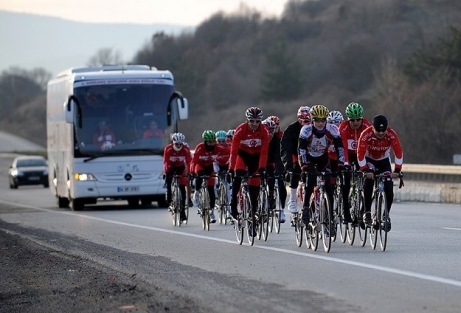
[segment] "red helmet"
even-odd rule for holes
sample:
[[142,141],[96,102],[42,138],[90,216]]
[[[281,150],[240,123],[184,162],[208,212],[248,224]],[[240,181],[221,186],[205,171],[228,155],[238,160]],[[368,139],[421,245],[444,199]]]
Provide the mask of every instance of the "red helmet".
[[280,121],[279,117],[275,116],[269,116],[268,119],[271,119],[277,126],[280,125]]
[[310,108],[307,106],[302,106],[298,109],[297,116],[299,120],[307,120],[311,121],[311,119]]

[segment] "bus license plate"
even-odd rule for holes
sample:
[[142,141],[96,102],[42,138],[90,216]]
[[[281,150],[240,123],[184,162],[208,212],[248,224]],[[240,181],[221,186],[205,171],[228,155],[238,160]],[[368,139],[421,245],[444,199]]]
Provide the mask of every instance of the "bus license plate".
[[117,192],[122,192],[120,193],[129,192],[138,192],[140,191],[140,187],[138,186],[132,186],[128,187],[117,187]]

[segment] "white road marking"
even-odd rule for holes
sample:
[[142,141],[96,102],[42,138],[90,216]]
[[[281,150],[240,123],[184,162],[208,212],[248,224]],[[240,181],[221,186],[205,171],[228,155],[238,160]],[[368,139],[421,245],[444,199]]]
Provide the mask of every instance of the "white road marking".
[[[343,264],[366,268],[414,278],[418,278],[423,280],[461,287],[461,281],[454,280],[445,278],[392,268],[374,265],[365,263],[329,257],[320,255],[316,255],[303,252],[288,250],[280,248],[261,246],[253,246],[252,249],[260,249],[273,251],[300,256],[328,261]],[[28,208],[51,213],[63,214],[85,218],[113,224],[150,230],[190,237],[232,244],[236,245],[236,241],[205,236],[181,232],[173,230],[159,228],[128,223],[104,219],[80,214],[72,212],[65,212],[57,211],[21,204],[8,202],[0,200],[0,203]],[[444,228],[447,229],[461,230],[457,228]]]
[[450,230],[454,230],[461,231],[461,228],[457,228],[447,227],[441,227],[444,229]]

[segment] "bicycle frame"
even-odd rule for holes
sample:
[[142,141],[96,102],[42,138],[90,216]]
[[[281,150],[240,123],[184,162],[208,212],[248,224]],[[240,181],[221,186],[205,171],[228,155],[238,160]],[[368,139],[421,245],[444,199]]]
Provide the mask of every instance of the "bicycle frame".
[[[374,184],[372,196],[372,207],[373,211],[372,218],[372,226],[370,230],[370,241],[373,251],[376,247],[377,240],[378,234],[380,239],[380,246],[382,251],[385,251],[387,246],[387,237],[389,218],[389,213],[387,200],[385,190],[385,181],[392,179],[392,174],[389,172],[385,172],[380,174],[376,174],[374,178]],[[402,175],[400,173],[398,178],[402,179]]]
[[220,224],[227,224],[227,215],[229,207],[230,202],[228,198],[229,183],[227,181],[225,175],[220,174],[219,176],[218,174],[218,194],[216,199],[217,205],[219,209],[219,220]]
[[351,205],[350,214],[351,212],[352,223],[347,225],[347,239],[350,245],[353,245],[355,238],[355,234],[357,228],[360,239],[360,244],[363,248],[366,242],[367,228],[363,230],[361,229],[360,224],[362,221],[364,201],[363,190],[363,184],[364,180],[362,171],[354,170],[352,173],[352,180],[351,187],[349,195],[349,201]]
[[257,230],[258,240],[262,237],[264,241],[267,241],[268,236],[269,224],[269,211],[268,209],[269,203],[267,187],[267,181],[265,177],[260,177],[260,189],[258,197],[258,211]]
[[325,184],[326,177],[331,175],[334,173],[319,172],[316,177],[317,183],[310,200],[310,207],[314,209],[309,227],[311,227],[309,234],[311,248],[315,251],[317,248],[319,236],[321,236],[325,252],[329,252],[331,247],[333,222],[332,217],[332,209],[326,190],[326,182]]
[[199,195],[199,203],[200,215],[202,219],[202,224],[203,230],[205,230],[209,231],[210,225],[210,213],[211,209],[210,204],[210,198],[207,186],[207,182],[208,178],[213,177],[217,177],[214,175],[202,175],[198,177],[202,179],[202,184],[200,188]]

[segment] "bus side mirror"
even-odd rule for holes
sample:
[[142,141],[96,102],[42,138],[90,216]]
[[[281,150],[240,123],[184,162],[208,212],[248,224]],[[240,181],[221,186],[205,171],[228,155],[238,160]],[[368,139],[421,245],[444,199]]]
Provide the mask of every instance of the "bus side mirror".
[[75,102],[70,100],[68,101],[70,102],[65,102],[63,106],[64,116],[66,122],[69,123],[73,123],[74,121]]
[[182,120],[188,119],[188,100],[185,98],[180,97],[182,98],[176,98],[177,104],[179,119]]

